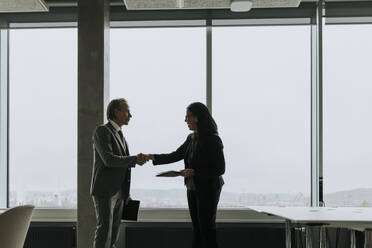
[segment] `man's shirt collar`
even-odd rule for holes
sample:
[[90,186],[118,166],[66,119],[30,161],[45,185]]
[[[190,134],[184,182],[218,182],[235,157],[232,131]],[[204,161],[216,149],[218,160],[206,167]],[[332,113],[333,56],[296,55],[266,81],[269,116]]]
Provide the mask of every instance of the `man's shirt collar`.
[[113,120],[109,119],[109,121],[114,128],[117,132],[121,131],[121,129],[119,125],[115,122]]

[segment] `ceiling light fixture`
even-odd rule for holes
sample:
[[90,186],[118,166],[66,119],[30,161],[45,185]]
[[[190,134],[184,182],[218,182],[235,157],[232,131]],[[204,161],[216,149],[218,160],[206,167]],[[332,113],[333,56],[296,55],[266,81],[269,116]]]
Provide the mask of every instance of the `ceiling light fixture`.
[[45,12],[49,11],[49,9],[47,5],[44,1],[45,0],[0,0],[0,13],[6,13],[27,12]]
[[252,7],[252,1],[248,0],[231,0],[231,11],[234,12],[248,12]]

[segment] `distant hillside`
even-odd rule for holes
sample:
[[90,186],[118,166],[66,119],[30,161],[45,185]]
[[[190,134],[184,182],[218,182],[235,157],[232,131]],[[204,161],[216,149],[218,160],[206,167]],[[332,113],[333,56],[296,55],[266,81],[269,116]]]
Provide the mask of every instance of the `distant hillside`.
[[[221,196],[219,208],[242,208],[254,205],[281,206],[310,206],[309,195],[301,192],[295,194],[277,193],[264,194],[254,193],[236,193],[228,192],[223,190]],[[41,207],[49,207],[76,208],[77,202],[76,189],[72,189],[59,192],[45,191],[26,191],[22,192],[10,191],[9,198],[10,206],[14,206],[26,204],[32,204]],[[131,196],[135,199],[141,200],[141,207],[158,208],[166,207],[175,208],[187,208],[186,189],[169,189],[163,190],[141,189],[131,189]],[[325,205],[331,207],[339,207],[343,206],[356,207],[372,207],[372,188],[360,188],[347,191],[341,191],[324,195]]]
[[[243,207],[251,205],[273,205],[296,206],[309,206],[309,197],[300,192],[296,194],[275,193],[267,194],[245,193],[240,194],[222,191],[219,207]],[[324,198],[326,206],[372,207],[372,188],[361,188],[348,191],[342,191],[324,195]],[[179,205],[185,206],[187,204],[186,199],[186,190],[177,189],[163,190],[133,189],[132,194],[136,197],[143,200],[149,204],[160,205],[166,205],[172,207],[176,207]]]
[[326,206],[343,206],[364,207],[371,207],[372,205],[372,188],[359,188],[361,189],[356,189],[348,191],[341,191],[324,195],[324,199],[326,204]]

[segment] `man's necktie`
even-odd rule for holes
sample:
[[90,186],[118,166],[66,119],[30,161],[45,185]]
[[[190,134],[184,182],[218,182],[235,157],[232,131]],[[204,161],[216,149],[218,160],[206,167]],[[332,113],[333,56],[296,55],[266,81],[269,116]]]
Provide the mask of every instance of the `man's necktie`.
[[121,130],[119,130],[118,133],[121,139],[122,143],[124,147],[124,151],[127,152],[126,150],[127,148],[126,149],[126,144],[123,134]]

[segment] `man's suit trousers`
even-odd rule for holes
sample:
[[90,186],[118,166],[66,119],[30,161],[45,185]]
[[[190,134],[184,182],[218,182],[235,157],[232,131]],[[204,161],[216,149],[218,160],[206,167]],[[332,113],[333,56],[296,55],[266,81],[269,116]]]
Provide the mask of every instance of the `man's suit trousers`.
[[96,219],[97,221],[95,233],[93,248],[116,248],[115,244],[117,240],[120,226],[123,207],[124,203],[120,191],[111,197],[105,198],[93,196],[93,200],[96,214]]

